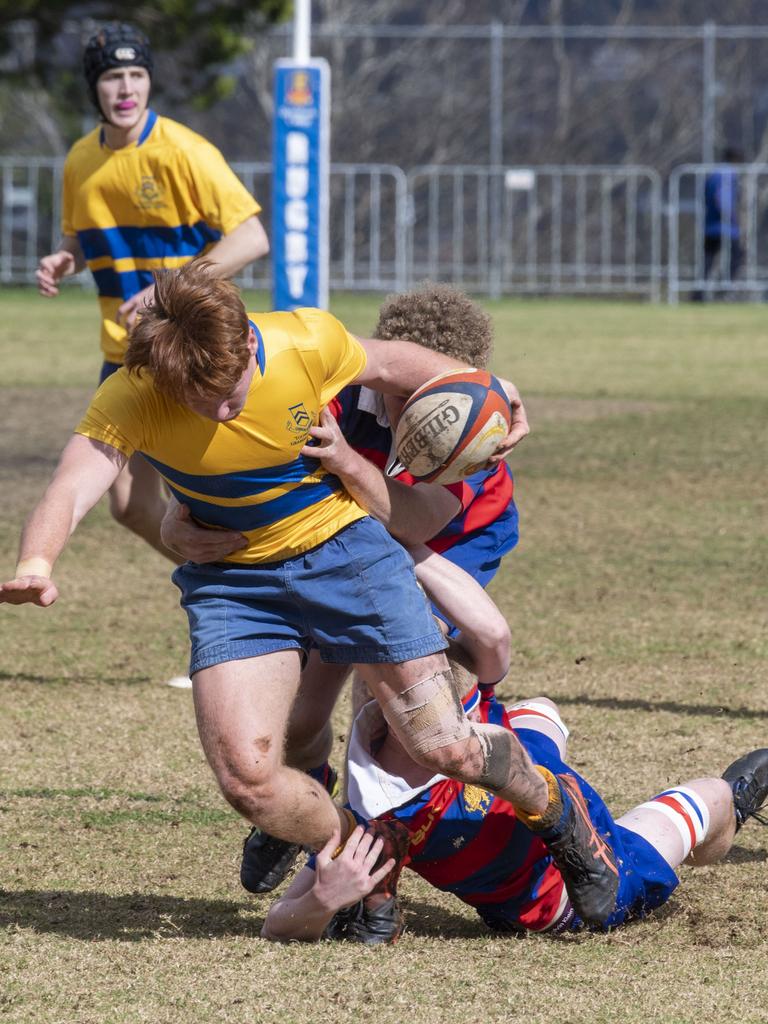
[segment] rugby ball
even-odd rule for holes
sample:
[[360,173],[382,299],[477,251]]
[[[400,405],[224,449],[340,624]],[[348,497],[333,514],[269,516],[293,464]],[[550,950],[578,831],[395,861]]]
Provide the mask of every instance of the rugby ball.
[[485,370],[463,368],[439,375],[422,385],[407,401],[397,424],[395,442],[398,460],[413,477],[422,482],[455,483],[481,470],[511,428],[511,410],[508,398],[498,379]]

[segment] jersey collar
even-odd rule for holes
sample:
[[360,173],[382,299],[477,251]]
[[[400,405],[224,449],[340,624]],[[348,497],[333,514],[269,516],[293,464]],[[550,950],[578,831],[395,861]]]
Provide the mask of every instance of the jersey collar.
[[[151,109],[149,109],[147,119],[144,127],[140,135],[135,144],[135,147],[139,147],[146,141],[152,130],[157,120],[157,114]],[[105,147],[105,140],[104,129],[102,125],[99,135],[99,143],[101,147]]]
[[250,326],[253,330],[257,341],[256,360],[261,374],[263,377],[265,371],[266,361],[265,349],[262,335],[255,323],[249,319],[248,321]]

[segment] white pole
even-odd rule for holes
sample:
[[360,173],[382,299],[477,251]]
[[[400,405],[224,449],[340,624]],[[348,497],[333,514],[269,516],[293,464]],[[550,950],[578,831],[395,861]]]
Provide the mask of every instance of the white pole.
[[311,5],[311,0],[294,0],[293,60],[300,64],[306,64],[310,58]]
[[701,162],[706,163],[715,162],[715,142],[716,132],[715,115],[717,94],[716,67],[717,28],[715,22],[710,20],[704,23],[703,30],[703,89],[702,112],[702,151]]

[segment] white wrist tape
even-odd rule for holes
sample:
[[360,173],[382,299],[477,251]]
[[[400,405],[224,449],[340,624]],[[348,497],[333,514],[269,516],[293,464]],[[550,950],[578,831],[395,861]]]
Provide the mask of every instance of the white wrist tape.
[[39,576],[47,578],[51,577],[52,564],[41,557],[29,557],[18,562],[15,572],[15,577],[20,578],[26,576]]

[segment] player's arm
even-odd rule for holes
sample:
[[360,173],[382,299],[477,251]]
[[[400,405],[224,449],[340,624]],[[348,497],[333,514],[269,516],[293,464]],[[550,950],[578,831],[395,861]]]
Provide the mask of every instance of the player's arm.
[[408,396],[433,377],[454,369],[467,368],[465,364],[445,355],[411,342],[399,340],[387,341],[376,339],[357,339],[365,350],[367,359],[365,367],[352,383],[361,384],[387,394]]
[[247,537],[236,531],[202,528],[193,522],[189,507],[178,502],[172,495],[160,526],[160,534],[163,544],[186,559],[198,563],[219,561],[247,545]]
[[16,604],[31,603],[46,607],[57,599],[58,591],[51,579],[52,569],[73,531],[83,517],[109,489],[127,461],[126,456],[113,447],[75,433],[62,453],[59,463],[42,498],[30,515],[22,531],[18,560],[14,579],[0,585],[0,602]]
[[417,577],[433,602],[441,611],[461,632],[460,642],[470,655],[475,673],[481,683],[497,683],[507,674],[511,658],[511,637],[508,625],[495,603],[478,582],[460,567],[423,545],[409,548],[414,561]]
[[321,413],[319,426],[310,428],[310,433],[321,444],[305,446],[302,450],[301,455],[318,458],[326,469],[339,477],[347,490],[368,513],[382,523],[392,535],[405,544],[421,542],[432,538],[460,511],[461,503],[455,495],[440,485],[418,485],[411,487],[384,476],[377,467],[353,449],[346,441],[335,418],[326,407]]
[[266,233],[258,216],[254,215],[244,221],[227,234],[223,235],[204,255],[205,262],[211,264],[211,271],[215,276],[227,278],[233,277],[248,264],[266,255],[269,251],[269,244]]
[[53,297],[59,294],[58,285],[62,278],[73,275],[83,270],[86,264],[84,256],[77,236],[64,235],[57,250],[41,258],[36,273],[36,280],[40,294],[47,297]]
[[517,387],[510,381],[503,378],[497,377],[507,395],[511,410],[511,425],[509,433],[503,440],[489,460],[488,466],[497,464],[530,432],[530,428],[526,412]]
[[[409,395],[435,376],[467,365],[435,351],[407,341],[385,341],[374,339],[358,339],[366,350],[367,364],[354,382],[365,385],[386,394]],[[489,461],[489,465],[496,463],[505,457],[517,443],[525,437],[530,431],[526,413],[518,390],[512,382],[499,378],[510,402],[512,414],[510,431]]]
[[300,871],[281,897],[270,907],[260,936],[273,941],[319,941],[336,912],[355,903],[370,893],[392,868],[396,862],[391,858],[375,871],[375,866],[384,842],[357,826],[338,855],[334,858],[340,839],[339,832],[335,833],[315,858],[315,871],[306,866]]
[[[234,277],[249,263],[267,254],[270,249],[266,233],[258,217],[253,215],[222,237],[203,255],[213,277],[228,278]],[[142,307],[151,304],[154,298],[154,284],[150,284],[120,305],[117,312],[117,322],[130,329]]]

